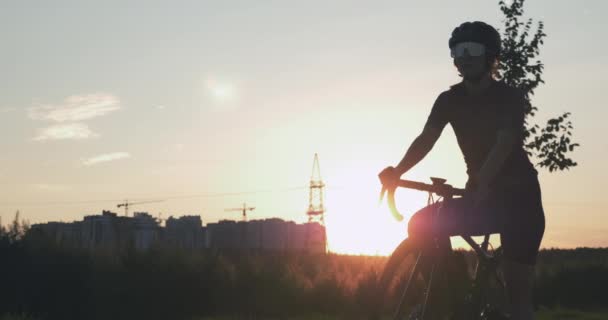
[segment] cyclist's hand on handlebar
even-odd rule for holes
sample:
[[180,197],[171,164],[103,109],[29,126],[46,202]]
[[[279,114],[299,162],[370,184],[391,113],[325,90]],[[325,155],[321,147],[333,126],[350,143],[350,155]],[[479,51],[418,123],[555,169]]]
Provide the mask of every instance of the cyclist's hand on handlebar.
[[403,173],[399,172],[398,171],[395,167],[391,166],[389,166],[380,172],[378,176],[384,188],[392,189],[397,187],[398,182],[400,178]]

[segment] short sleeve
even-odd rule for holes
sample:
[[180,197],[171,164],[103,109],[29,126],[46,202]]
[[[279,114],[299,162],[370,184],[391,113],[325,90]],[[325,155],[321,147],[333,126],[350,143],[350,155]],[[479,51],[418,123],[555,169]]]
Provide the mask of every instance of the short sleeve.
[[519,90],[514,90],[505,101],[506,102],[501,116],[500,126],[499,130],[504,130],[516,133],[519,137],[523,138],[525,117],[526,111],[531,107],[523,92]]
[[446,93],[444,92],[437,97],[429,115],[426,122],[425,127],[430,126],[437,129],[442,130],[446,126],[449,121],[449,117],[446,98]]

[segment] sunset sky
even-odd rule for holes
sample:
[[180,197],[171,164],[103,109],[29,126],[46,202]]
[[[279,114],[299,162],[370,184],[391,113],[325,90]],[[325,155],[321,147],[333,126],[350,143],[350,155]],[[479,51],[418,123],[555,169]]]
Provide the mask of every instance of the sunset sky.
[[[329,248],[342,253],[387,254],[405,234],[406,225],[393,220],[386,206],[376,206],[379,192],[378,171],[389,165],[396,165],[423,125],[437,95],[459,80],[446,46],[452,29],[463,21],[481,20],[500,28],[502,17],[497,1],[477,0],[447,1],[220,1],[109,1],[56,1],[33,4],[23,1],[4,1],[0,6],[0,88],[0,116],[2,126],[0,164],[0,216],[6,225],[18,210],[31,223],[81,220],[83,216],[113,210],[121,200],[166,200],[133,207],[131,211],[147,211],[156,216],[200,215],[205,223],[240,218],[238,213],[223,211],[246,203],[257,208],[250,215],[251,219],[275,217],[304,222],[314,154],[318,153],[325,191]],[[566,111],[572,111],[575,140],[583,145],[572,155],[579,165],[569,172],[551,173],[539,168],[547,224],[543,247],[608,246],[607,175],[608,143],[602,131],[606,128],[605,83],[608,28],[605,18],[608,1],[528,0],[525,7],[525,16],[544,21],[547,38],[540,54],[545,66],[544,81],[531,101],[540,111],[534,121],[540,122]],[[463,186],[466,179],[464,163],[451,128],[447,127],[431,154],[404,178],[427,181],[430,176],[443,177],[456,186]],[[399,204],[406,217],[425,203],[426,195],[405,191],[399,193]]]

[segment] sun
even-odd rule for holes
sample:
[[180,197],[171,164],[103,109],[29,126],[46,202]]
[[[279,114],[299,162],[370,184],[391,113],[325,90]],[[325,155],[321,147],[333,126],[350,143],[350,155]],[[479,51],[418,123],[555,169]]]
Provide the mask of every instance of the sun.
[[213,78],[208,78],[205,83],[205,86],[208,93],[216,102],[228,102],[234,100],[236,97],[236,89],[235,85],[229,82],[225,81],[219,81]]
[[346,254],[385,255],[389,255],[402,240],[407,237],[407,222],[413,213],[425,205],[426,195],[405,190],[397,192],[396,197],[399,209],[405,218],[402,222],[396,221],[391,214],[385,202],[379,205],[379,195],[381,186],[376,177],[365,177],[353,175],[343,181],[353,180],[349,183],[345,183],[346,187],[329,187],[326,191],[326,214],[325,218],[329,251]]
[[217,85],[211,88],[211,91],[214,97],[221,101],[227,100],[233,97],[234,95],[234,88],[231,86],[227,84],[220,84],[222,85]]

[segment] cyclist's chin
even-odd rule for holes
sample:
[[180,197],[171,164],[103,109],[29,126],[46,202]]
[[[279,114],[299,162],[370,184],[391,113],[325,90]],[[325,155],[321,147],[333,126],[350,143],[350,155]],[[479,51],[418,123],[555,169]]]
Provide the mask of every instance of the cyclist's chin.
[[462,74],[464,80],[472,82],[479,82],[484,76],[485,75],[484,72],[463,72]]

